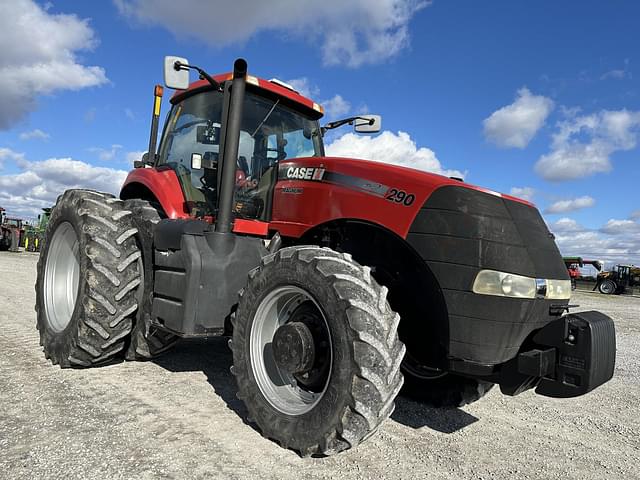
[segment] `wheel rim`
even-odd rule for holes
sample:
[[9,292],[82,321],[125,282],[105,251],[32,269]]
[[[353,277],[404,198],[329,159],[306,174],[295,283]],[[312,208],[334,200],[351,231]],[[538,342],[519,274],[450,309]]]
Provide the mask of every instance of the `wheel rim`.
[[614,289],[613,286],[612,282],[606,281],[601,286],[601,291],[606,294],[608,294],[612,293]]
[[[259,388],[266,400],[276,409],[285,414],[297,416],[312,410],[318,403],[326,391],[331,373],[333,360],[331,338],[326,317],[313,297],[303,289],[295,286],[283,286],[272,291],[262,300],[257,309],[251,329],[250,340],[251,365]],[[278,366],[272,351],[272,342],[277,329],[289,322],[295,321],[297,309],[303,305],[308,313],[311,304],[316,314],[314,330],[314,340],[320,344],[325,343],[324,348],[325,354],[316,359],[321,375],[320,381],[313,385],[305,384],[304,379],[297,375],[285,371]]]
[[46,259],[44,281],[44,295],[45,312],[48,325],[55,332],[62,332],[69,325],[74,310],[78,293],[80,267],[79,256],[79,244],[77,235],[72,225],[68,222],[63,222],[56,229],[51,240]]

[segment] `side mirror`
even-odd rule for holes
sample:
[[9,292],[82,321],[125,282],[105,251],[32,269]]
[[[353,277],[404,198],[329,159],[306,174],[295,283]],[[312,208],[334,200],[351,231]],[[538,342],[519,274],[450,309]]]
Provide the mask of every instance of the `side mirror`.
[[149,157],[149,153],[145,152],[142,156],[141,160],[134,160],[134,168],[143,168],[147,165],[153,165],[154,161],[150,160]]
[[355,120],[354,125],[354,131],[360,133],[375,133],[381,130],[381,115],[361,115]]
[[164,60],[164,82],[166,87],[178,90],[183,90],[189,87],[189,73],[188,69],[176,69],[176,65],[181,64],[188,65],[188,60],[184,58],[173,56],[166,56]]

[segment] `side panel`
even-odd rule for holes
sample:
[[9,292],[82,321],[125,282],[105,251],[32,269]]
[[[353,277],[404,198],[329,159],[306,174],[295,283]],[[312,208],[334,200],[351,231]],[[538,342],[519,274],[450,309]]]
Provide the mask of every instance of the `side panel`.
[[190,217],[186,208],[183,192],[177,177],[174,171],[170,169],[144,168],[138,168],[131,171],[128,175],[123,185],[121,192],[126,190],[127,186],[138,183],[146,187],[153,193],[160,203],[164,211],[169,218],[185,218]]

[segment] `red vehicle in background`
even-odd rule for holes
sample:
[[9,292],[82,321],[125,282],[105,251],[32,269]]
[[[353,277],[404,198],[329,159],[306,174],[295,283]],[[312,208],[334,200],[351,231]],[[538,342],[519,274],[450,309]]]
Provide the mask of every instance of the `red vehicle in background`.
[[580,257],[563,257],[566,266],[571,280],[571,284],[572,290],[575,290],[576,288],[577,281],[582,275],[580,268],[581,268],[587,265],[591,265],[599,272],[602,270],[603,264],[600,260],[585,260]]
[[0,206],[0,250],[7,250],[18,253],[24,232],[22,220],[14,218],[8,218],[5,213],[5,209]]

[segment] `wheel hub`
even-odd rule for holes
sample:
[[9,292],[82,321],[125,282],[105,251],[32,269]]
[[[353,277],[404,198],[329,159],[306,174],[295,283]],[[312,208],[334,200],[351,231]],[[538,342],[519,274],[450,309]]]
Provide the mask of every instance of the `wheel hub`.
[[307,326],[301,322],[292,322],[281,326],[276,331],[273,340],[273,352],[276,363],[280,369],[292,374],[303,374],[311,370],[315,361],[315,351],[313,335]]
[[250,351],[251,365],[257,384],[265,398],[274,408],[287,415],[302,415],[315,407],[323,396],[327,388],[332,369],[333,360],[330,334],[327,321],[322,310],[315,300],[308,292],[297,286],[285,285],[276,288],[267,294],[257,307],[250,334]]

